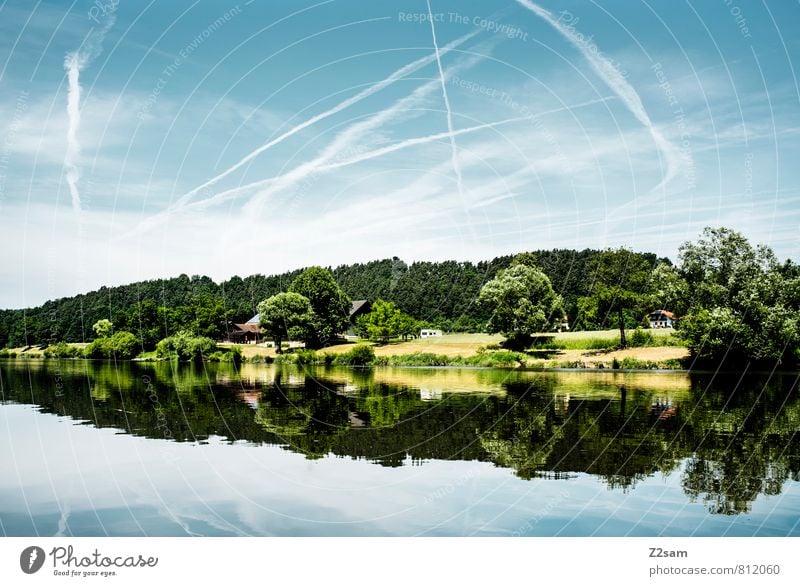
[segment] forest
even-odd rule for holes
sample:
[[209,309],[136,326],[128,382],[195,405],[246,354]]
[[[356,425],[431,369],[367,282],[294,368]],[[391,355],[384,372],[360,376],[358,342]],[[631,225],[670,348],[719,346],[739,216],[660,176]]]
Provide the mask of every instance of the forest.
[[[91,326],[101,319],[112,320],[115,329],[135,331],[142,339],[144,347],[153,347],[157,341],[183,330],[217,339],[223,337],[231,323],[241,323],[251,318],[257,311],[258,304],[270,296],[286,291],[303,269],[276,275],[256,274],[244,277],[236,276],[217,284],[207,276],[183,274],[175,278],[151,280],[111,287],[50,301],[33,308],[0,310],[0,348],[87,341],[96,338]],[[483,330],[492,310],[477,303],[481,287],[512,263],[513,256],[500,256],[488,261],[474,263],[454,261],[406,263],[398,258],[329,267],[338,285],[352,299],[386,300],[394,303],[398,309],[428,325],[449,331],[468,332]],[[550,280],[555,291],[562,297],[566,314],[575,315],[579,298],[588,294],[592,284],[593,264],[602,251],[589,249],[581,250],[556,249],[535,251],[530,254]],[[643,262],[652,267],[660,260],[651,253],[635,253]],[[577,323],[578,327],[603,327],[602,323]]]

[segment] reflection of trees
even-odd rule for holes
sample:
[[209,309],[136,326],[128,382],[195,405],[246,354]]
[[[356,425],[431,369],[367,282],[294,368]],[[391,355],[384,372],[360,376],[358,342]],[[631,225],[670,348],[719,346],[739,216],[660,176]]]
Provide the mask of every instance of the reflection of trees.
[[[240,377],[233,365],[191,365],[61,361],[48,363],[19,361],[0,363],[4,399],[39,405],[42,411],[61,414],[102,427],[113,427],[150,438],[198,441],[213,436],[281,446],[313,459],[329,455],[367,459],[387,467],[435,459],[482,460],[513,470],[520,478],[567,477],[583,472],[601,477],[611,488],[630,489],[643,478],[682,467],[681,483],[689,498],[704,502],[713,513],[732,514],[748,511],[758,495],[778,495],[787,479],[800,480],[800,401],[790,379],[775,378],[768,383],[754,378],[733,392],[727,381],[717,379],[711,387],[703,377],[693,377],[693,386],[671,391],[663,378],[651,386],[652,377],[605,377],[550,374],[508,375],[479,371],[473,384],[491,386],[492,394],[461,393],[470,380],[467,374],[433,370],[430,379],[415,369],[404,384],[401,371],[334,371],[326,378],[324,369],[306,372],[293,367],[269,368]],[[445,389],[440,400],[424,401],[418,390],[428,381]]]
[[693,499],[701,499],[712,513],[733,514],[747,512],[758,495],[779,495],[786,479],[800,480],[800,444],[798,436],[800,429],[800,405],[791,378],[778,376],[768,383],[740,385],[736,391],[722,392],[703,392],[704,388],[698,384],[696,408],[687,418],[687,427],[692,430],[691,444],[693,449],[682,476],[683,489]]

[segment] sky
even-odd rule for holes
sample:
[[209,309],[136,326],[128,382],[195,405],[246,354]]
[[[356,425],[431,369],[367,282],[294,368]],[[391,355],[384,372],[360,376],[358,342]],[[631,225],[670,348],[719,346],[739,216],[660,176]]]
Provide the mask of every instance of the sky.
[[701,2],[508,0],[503,2],[322,0],[268,1],[0,0],[0,296],[0,308],[31,307],[50,299],[145,279],[200,274],[223,280],[233,275],[270,274],[311,265],[334,266],[397,256],[407,260],[483,260],[527,250],[625,246],[677,260],[680,244],[698,237],[704,226],[728,226],[774,249],[780,259],[800,259],[798,225],[800,218],[800,3],[727,0]]

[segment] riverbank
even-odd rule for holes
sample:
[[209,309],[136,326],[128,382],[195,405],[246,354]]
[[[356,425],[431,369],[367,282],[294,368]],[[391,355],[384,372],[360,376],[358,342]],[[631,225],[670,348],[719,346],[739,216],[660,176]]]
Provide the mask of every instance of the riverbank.
[[[502,336],[487,334],[451,334],[432,338],[393,342],[381,345],[363,341],[342,343],[316,351],[298,349],[278,355],[274,348],[261,344],[248,344],[240,346],[243,361],[248,362],[356,365],[361,366],[458,366],[517,368],[574,368],[640,370],[673,370],[685,368],[689,357],[689,351],[678,343],[670,330],[648,330],[645,339],[636,340],[641,346],[618,349],[619,333],[615,330],[548,334],[536,347],[525,352],[513,352],[501,348]],[[47,358],[48,352],[39,346],[0,350],[0,357],[35,358]],[[154,352],[140,354],[135,360],[158,361]],[[221,342],[219,355],[225,355],[234,345]],[[77,350],[85,348],[86,344],[68,344]],[[211,361],[218,361],[221,356],[215,356]]]
[[[453,334],[430,338],[396,342],[380,345],[369,342],[349,342],[327,347],[317,351],[296,351],[279,355],[272,348],[261,345],[242,345],[242,355],[246,362],[292,362],[326,364],[348,364],[348,356],[356,346],[370,346],[373,356],[368,360],[373,366],[465,366],[529,368],[650,369],[676,370],[684,368],[689,356],[688,349],[677,344],[671,331],[651,331],[648,345],[618,349],[619,334],[617,330],[549,334],[543,347],[521,352],[512,352],[500,348],[503,336],[486,334]],[[356,364],[362,365],[364,358],[360,356]]]

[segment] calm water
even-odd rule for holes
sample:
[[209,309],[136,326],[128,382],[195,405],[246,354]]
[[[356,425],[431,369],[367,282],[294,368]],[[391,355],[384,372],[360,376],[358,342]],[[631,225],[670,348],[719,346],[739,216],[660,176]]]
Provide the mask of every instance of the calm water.
[[228,365],[112,364],[99,362],[0,360],[0,533],[7,535],[502,535],[584,536],[591,535],[800,535],[800,400],[794,375],[715,378],[707,375],[588,372],[529,373],[473,369],[381,369],[366,371],[244,365],[238,370]]

